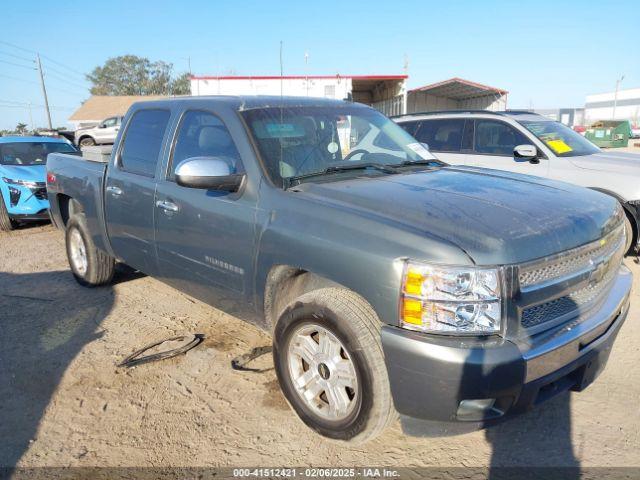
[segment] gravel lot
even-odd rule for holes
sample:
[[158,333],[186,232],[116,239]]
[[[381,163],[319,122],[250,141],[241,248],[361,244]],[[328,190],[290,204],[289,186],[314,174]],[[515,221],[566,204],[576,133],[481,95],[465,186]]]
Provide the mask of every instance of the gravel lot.
[[[121,270],[113,287],[88,290],[77,285],[68,270],[62,234],[49,226],[35,226],[0,235],[0,466],[367,466],[374,465],[405,466],[570,465],[593,466],[640,466],[640,354],[640,300],[636,281],[630,315],[620,334],[605,372],[585,393],[560,396],[535,411],[488,430],[455,435],[436,426],[426,425],[410,437],[403,434],[400,423],[369,444],[352,448],[320,439],[299,422],[285,403],[272,371],[258,374],[232,371],[229,360],[253,347],[270,343],[266,335],[257,329],[190,298],[153,279]],[[206,334],[205,343],[182,357],[125,370],[115,365],[127,355],[148,342],[186,332]],[[628,259],[627,263],[638,277],[640,267]],[[261,362],[268,367],[270,357]]]

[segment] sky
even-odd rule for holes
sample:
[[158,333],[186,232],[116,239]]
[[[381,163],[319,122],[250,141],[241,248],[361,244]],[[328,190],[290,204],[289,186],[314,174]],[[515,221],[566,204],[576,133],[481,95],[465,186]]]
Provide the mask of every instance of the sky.
[[83,1],[3,0],[0,34],[0,129],[15,127],[19,121],[30,125],[29,104],[34,125],[46,126],[43,97],[34,60],[36,51],[41,55],[54,126],[63,126],[76,108],[91,95],[84,75],[111,57],[132,54],[173,63],[175,74],[188,71],[189,58],[193,75],[276,75],[280,73],[279,48],[282,40],[284,75],[371,74],[401,74],[408,59],[409,89],[455,76],[509,90],[509,108],[554,108],[583,106],[587,94],[613,91],[618,78],[624,75],[620,88],[640,88],[640,2],[636,0],[439,1],[399,0],[248,1],[242,0],[125,1],[91,2]]

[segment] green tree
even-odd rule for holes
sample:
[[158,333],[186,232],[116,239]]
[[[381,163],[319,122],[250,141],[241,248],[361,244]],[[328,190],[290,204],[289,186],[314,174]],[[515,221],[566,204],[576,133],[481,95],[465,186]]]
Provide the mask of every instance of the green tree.
[[27,132],[27,125],[23,123],[18,123],[15,128],[15,132],[19,134],[23,134]]
[[152,62],[146,58],[133,55],[125,55],[108,59],[103,66],[96,67],[91,73],[87,75],[87,79],[92,83],[91,94],[96,95],[176,95],[190,94],[190,86],[188,80],[188,74],[182,74],[173,80],[172,75],[173,64],[162,61]]

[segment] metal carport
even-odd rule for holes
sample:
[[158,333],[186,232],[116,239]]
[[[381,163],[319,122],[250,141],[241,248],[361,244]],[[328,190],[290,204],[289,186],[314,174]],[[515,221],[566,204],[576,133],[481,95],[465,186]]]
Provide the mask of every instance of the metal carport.
[[410,90],[407,94],[407,113],[424,112],[442,110],[488,110],[493,111],[506,110],[508,92],[505,90],[462,79],[458,77]]

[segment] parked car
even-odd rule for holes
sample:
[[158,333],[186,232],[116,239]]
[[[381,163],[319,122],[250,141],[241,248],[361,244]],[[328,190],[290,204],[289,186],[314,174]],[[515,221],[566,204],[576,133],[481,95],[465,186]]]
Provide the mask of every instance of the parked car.
[[65,140],[57,138],[21,136],[0,137],[0,230],[7,231],[11,230],[20,222],[48,219],[48,211],[49,203],[47,198],[45,178],[46,174],[46,160],[49,153],[56,152],[71,153],[76,152],[76,148]]
[[104,120],[96,126],[80,128],[75,132],[75,144],[79,146],[90,146],[100,144],[113,144],[120,128],[122,120],[122,116],[114,116]]
[[282,391],[296,414],[315,431],[330,438],[362,442],[380,433],[399,413],[409,418],[490,423],[528,409],[562,391],[584,389],[601,371],[627,313],[632,277],[622,261],[625,238],[623,209],[613,197],[565,183],[480,168],[451,167],[432,158],[421,144],[381,113],[364,105],[326,99],[259,97],[196,97],[135,103],[126,115],[108,164],[58,153],[48,156],[48,190],[54,224],[66,231],[66,246],[71,271],[80,284],[92,287],[110,283],[116,262],[123,262],[227,312],[260,326],[273,335],[273,360]]
[[543,116],[527,112],[451,111],[404,115],[393,119],[421,142],[428,144],[430,150],[440,159],[448,163],[499,169],[565,181],[606,193],[616,199],[623,205],[626,216],[625,221],[630,234],[627,238],[627,253],[639,247],[640,207],[640,154],[602,150],[568,127]]
[[631,138],[636,139],[640,139],[640,125],[634,125],[636,126],[632,126],[631,133]]

